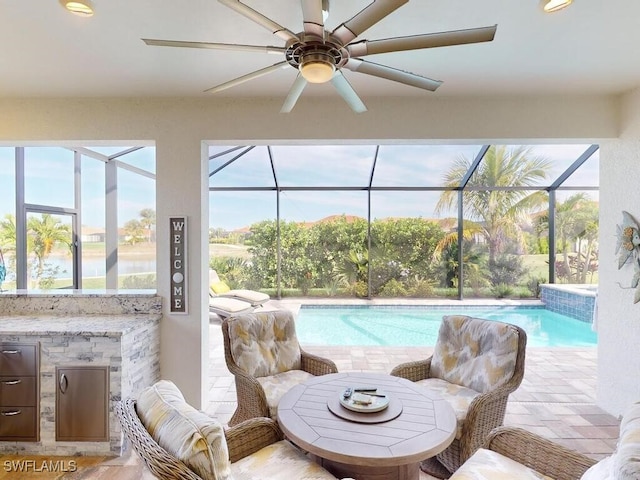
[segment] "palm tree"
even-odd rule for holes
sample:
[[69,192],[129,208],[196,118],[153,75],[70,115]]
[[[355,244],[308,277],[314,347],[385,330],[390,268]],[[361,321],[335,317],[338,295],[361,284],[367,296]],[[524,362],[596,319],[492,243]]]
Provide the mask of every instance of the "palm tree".
[[[558,203],[555,212],[555,230],[556,244],[562,255],[561,267],[556,269],[560,271],[567,282],[586,283],[586,277],[588,273],[592,273],[592,259],[598,234],[598,209],[596,203],[589,198],[586,193],[577,193],[567,198],[564,202]],[[538,234],[548,232],[549,224],[549,216],[548,211],[543,215],[539,217],[536,227]],[[577,255],[574,263],[569,255],[576,241],[578,242]],[[579,260],[583,250],[582,241],[586,242],[584,255],[585,261]]]
[[17,234],[15,233],[17,232],[15,216],[10,214],[5,214],[4,219],[0,221],[0,247],[3,248],[5,252],[15,250]]
[[152,226],[156,224],[156,214],[155,210],[148,208],[141,210],[139,214],[141,218],[140,223],[148,232],[147,236],[147,240],[150,244],[152,238],[151,234],[152,230]]
[[70,248],[72,244],[70,226],[62,223],[60,219],[55,218],[50,214],[42,214],[41,218],[33,217],[29,218],[27,224],[27,233],[30,240],[30,250],[36,258],[36,277],[39,284],[44,271],[46,260],[56,245],[63,244]]
[[[508,239],[515,239],[520,245],[524,245],[524,238],[520,224],[533,209],[548,204],[547,195],[544,191],[532,192],[520,189],[506,189],[506,187],[527,187],[540,185],[540,180],[547,178],[551,163],[545,158],[532,155],[531,149],[525,147],[509,148],[505,146],[492,146],[487,151],[485,156],[468,183],[463,195],[464,203],[464,215],[472,222],[464,224],[478,227],[488,246],[489,265],[494,265],[498,254],[503,252]],[[465,157],[458,157],[454,162],[451,168],[444,176],[444,182],[447,187],[458,187],[472,164],[472,160]],[[436,206],[436,214],[457,208],[457,192],[451,190],[443,192]]]

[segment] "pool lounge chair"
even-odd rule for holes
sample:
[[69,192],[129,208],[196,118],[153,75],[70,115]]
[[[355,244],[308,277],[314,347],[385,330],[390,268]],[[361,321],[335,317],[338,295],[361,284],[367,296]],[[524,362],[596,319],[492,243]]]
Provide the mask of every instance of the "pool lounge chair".
[[210,270],[209,276],[210,286],[210,295],[212,298],[223,297],[235,299],[250,303],[254,307],[262,306],[265,303],[271,299],[269,295],[255,290],[243,289],[231,289],[225,282],[220,279],[215,270]]
[[238,314],[242,314],[252,312],[255,308],[251,303],[240,300],[239,299],[223,297],[209,297],[209,311],[218,315],[223,318]]

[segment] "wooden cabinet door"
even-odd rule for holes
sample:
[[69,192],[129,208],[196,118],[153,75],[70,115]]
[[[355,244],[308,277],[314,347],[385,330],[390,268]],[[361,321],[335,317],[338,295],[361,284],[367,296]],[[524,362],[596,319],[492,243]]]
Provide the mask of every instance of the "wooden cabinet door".
[[109,367],[82,367],[56,367],[57,386],[56,393],[56,441],[109,441],[108,421],[109,413]]

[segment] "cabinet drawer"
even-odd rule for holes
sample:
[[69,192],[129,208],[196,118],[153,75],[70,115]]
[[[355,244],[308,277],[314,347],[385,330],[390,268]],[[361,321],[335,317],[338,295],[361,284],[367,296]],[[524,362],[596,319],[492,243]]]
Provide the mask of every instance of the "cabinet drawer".
[[36,406],[37,396],[36,377],[14,377],[0,376],[0,406]]
[[37,437],[36,407],[0,407],[0,440],[31,440]]
[[5,376],[32,376],[37,374],[37,346],[32,344],[22,344],[2,343],[0,346],[0,375]]

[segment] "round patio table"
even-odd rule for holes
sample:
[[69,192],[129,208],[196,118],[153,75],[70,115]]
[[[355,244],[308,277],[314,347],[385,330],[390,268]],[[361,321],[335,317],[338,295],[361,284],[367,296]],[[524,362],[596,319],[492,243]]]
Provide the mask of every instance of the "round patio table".
[[[452,407],[438,394],[427,390],[405,379],[384,374],[355,372],[347,372],[319,376],[294,387],[281,398],[277,412],[278,423],[288,439],[314,456],[315,460],[337,477],[351,477],[361,480],[418,480],[420,462],[435,455],[445,449],[454,440],[456,429],[456,419]],[[335,400],[348,387],[366,386],[377,387],[390,398],[389,412],[361,413],[349,410],[339,411]]]

